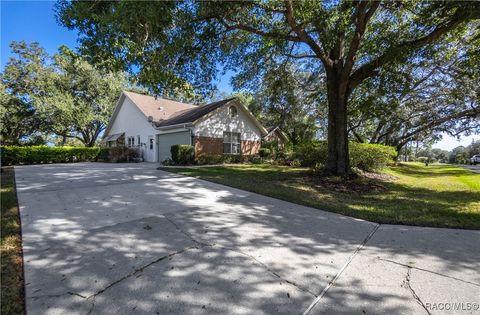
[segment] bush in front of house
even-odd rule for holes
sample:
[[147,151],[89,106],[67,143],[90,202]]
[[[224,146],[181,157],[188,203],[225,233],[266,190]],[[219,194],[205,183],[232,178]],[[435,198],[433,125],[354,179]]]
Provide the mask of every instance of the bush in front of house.
[[109,161],[109,156],[110,148],[105,147],[101,147],[99,152],[97,156],[97,161],[101,161],[105,162]]
[[259,156],[263,158],[266,158],[271,157],[272,153],[272,150],[268,148],[260,148],[258,152]]
[[216,154],[202,153],[197,156],[196,156],[195,160],[196,164],[201,165],[209,165],[222,164],[226,161],[223,154]]
[[376,171],[381,169],[394,160],[397,155],[397,151],[394,147],[378,144],[350,142],[349,144],[350,162],[352,167],[358,168],[364,171]]
[[173,163],[177,165],[186,165],[193,164],[195,161],[195,151],[193,146],[191,145],[181,144],[178,144],[171,146],[171,155]]
[[140,162],[141,160],[141,155],[138,149],[119,146],[120,147],[115,147],[109,148],[108,153],[108,161],[113,163],[128,162]]
[[2,165],[38,164],[55,163],[86,162],[84,161],[96,161],[101,150],[99,147],[66,147],[68,146],[60,147],[38,146],[1,146],[0,149],[1,161]]
[[311,141],[313,142],[305,143],[301,144],[295,147],[294,152],[290,158],[294,161],[298,161],[299,166],[311,167],[315,167],[319,163],[325,164],[327,157],[328,149],[326,141]]
[[[351,167],[357,168],[364,171],[376,171],[386,166],[389,162],[393,160],[397,154],[395,148],[379,144],[375,144],[351,142],[349,144],[349,151]],[[302,166],[318,168],[326,163],[327,160],[328,148],[326,141],[314,141],[314,142],[302,144],[296,147],[294,154],[292,156],[292,161],[297,161]]]

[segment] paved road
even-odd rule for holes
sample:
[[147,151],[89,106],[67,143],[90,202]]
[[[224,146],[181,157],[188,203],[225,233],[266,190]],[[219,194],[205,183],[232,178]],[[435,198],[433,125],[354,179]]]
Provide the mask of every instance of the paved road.
[[479,173],[480,173],[480,164],[476,165],[462,165],[463,167],[468,169],[474,172]]
[[[416,314],[459,313],[454,307],[473,308],[461,314],[480,313],[473,309],[480,301],[480,231],[475,231],[380,225],[289,203],[212,183],[155,170],[154,164],[118,164],[80,163],[16,167],[16,178],[21,211],[25,265],[27,308],[29,314],[347,314]],[[435,308],[451,309],[438,312]]]

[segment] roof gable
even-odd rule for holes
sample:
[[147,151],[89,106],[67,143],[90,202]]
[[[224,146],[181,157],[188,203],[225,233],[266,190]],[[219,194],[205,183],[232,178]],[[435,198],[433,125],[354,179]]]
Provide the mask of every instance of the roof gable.
[[233,98],[229,98],[231,99],[226,99],[221,101],[215,102],[209,104],[198,106],[193,109],[184,110],[178,113],[171,118],[167,120],[161,121],[154,124],[158,127],[161,127],[180,124],[187,123],[191,123],[195,121],[209,113],[219,108],[233,100]]
[[197,108],[198,106],[190,104],[184,103],[146,95],[126,91],[122,93],[124,93],[140,110],[146,117],[152,117],[152,120],[157,122],[160,121],[167,120],[174,116],[179,112],[191,109]]

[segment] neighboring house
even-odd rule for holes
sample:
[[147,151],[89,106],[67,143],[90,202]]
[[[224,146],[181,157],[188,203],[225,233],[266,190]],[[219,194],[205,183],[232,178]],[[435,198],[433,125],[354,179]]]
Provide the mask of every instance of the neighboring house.
[[289,142],[288,141],[288,138],[286,134],[277,126],[275,127],[267,128],[267,133],[263,138],[264,141],[277,141],[278,148],[283,150],[285,147],[285,143]]
[[194,146],[196,154],[208,153],[213,154],[240,154],[247,155],[256,154],[260,148],[262,138],[269,133],[240,101],[234,98],[199,106],[149,96],[131,92],[123,92],[118,101],[116,107],[105,132],[103,140],[107,146],[124,146],[141,148],[145,161],[160,162],[171,157],[170,152],[171,146],[175,144],[190,144]]

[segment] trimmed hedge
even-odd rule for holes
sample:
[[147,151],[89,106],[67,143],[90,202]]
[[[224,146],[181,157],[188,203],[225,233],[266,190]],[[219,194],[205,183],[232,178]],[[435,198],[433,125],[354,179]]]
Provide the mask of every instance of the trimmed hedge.
[[1,146],[0,149],[1,161],[2,165],[36,164],[47,163],[68,163],[73,162],[96,161],[102,148],[96,147],[60,147],[38,146]]
[[195,151],[193,145],[177,144],[172,146],[171,147],[171,155],[173,163],[177,165],[184,165],[193,164],[195,161]]
[[[355,167],[365,171],[375,171],[384,167],[397,156],[395,148],[379,144],[375,144],[351,142],[349,144],[349,151],[351,167]],[[326,141],[317,141],[300,145],[295,149],[293,156],[293,160],[298,160],[301,166],[316,167],[320,164],[326,165],[325,164],[327,160],[328,148]]]
[[249,162],[254,163],[260,159],[263,161],[265,160],[256,155],[242,155],[220,154],[216,154],[202,153],[197,156],[195,160],[196,164],[201,165],[208,165],[223,164],[227,163],[228,164],[233,163],[231,164],[240,163],[245,163]]

